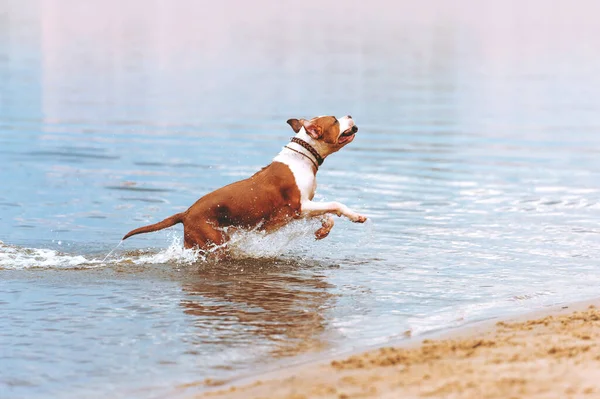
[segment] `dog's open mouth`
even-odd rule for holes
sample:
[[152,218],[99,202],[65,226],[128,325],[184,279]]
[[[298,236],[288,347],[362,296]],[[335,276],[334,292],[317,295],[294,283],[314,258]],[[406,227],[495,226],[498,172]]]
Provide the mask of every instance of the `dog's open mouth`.
[[355,134],[358,130],[357,126],[352,126],[352,127],[343,132],[340,136],[338,140],[338,144],[343,144],[352,141],[354,138]]

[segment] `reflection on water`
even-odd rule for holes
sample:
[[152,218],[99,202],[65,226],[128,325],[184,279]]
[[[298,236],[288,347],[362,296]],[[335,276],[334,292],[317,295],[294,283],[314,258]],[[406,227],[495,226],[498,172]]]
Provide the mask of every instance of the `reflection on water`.
[[194,324],[198,327],[199,333],[193,340],[200,344],[214,343],[221,345],[236,346],[241,344],[256,345],[267,340],[271,343],[270,355],[276,358],[317,350],[324,346],[321,335],[325,330],[326,321],[323,313],[332,305],[332,294],[326,291],[334,287],[325,281],[318,267],[305,270],[306,266],[291,260],[248,259],[240,261],[226,261],[210,266],[203,266],[198,275],[182,284],[186,297],[181,303],[185,313],[196,317]]
[[[382,343],[409,330],[415,335],[480,319],[597,295],[600,197],[599,130],[600,45],[599,2],[495,1],[282,1],[119,1],[34,0],[25,2],[0,2],[0,312],[4,319],[0,333],[0,391],[8,398],[127,396],[145,398],[170,394],[173,387],[210,378],[225,379],[281,365],[307,353],[334,353],[358,346]],[[207,192],[254,173],[270,161],[293,134],[284,120],[324,114],[352,115],[362,129],[353,143],[328,159],[319,172],[318,200],[337,200],[369,216],[370,222],[360,226],[340,219],[326,240],[314,242],[310,224],[293,226],[276,236],[243,236],[235,243],[237,260],[216,265],[196,262],[195,254],[181,250],[181,227],[128,239],[103,263],[125,232],[182,211]]]

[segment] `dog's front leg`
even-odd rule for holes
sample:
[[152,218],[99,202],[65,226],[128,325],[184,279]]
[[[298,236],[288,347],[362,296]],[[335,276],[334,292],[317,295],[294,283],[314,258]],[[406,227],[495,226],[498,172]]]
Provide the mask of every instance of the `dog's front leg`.
[[340,216],[344,216],[356,223],[364,223],[368,218],[353,211],[345,205],[338,202],[322,202],[306,201],[301,204],[301,214],[305,217],[314,217],[323,215],[329,213],[334,213]]

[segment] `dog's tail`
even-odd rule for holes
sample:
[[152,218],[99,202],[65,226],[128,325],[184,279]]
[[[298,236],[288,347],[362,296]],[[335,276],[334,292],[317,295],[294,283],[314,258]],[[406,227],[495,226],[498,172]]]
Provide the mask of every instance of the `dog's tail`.
[[124,240],[134,235],[143,233],[147,233],[157,231],[174,225],[183,222],[184,213],[178,213],[163,220],[163,221],[150,225],[138,228],[131,231],[124,236],[121,240]]

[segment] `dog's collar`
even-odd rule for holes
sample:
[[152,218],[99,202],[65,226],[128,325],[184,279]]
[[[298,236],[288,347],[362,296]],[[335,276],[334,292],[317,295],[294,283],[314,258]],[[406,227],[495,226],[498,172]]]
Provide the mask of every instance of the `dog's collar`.
[[292,137],[290,142],[297,144],[301,146],[308,151],[313,155],[318,165],[317,168],[318,170],[318,166],[322,165],[322,164],[324,160],[314,147],[313,147],[307,142],[297,137]]
[[310,157],[306,154],[302,152],[288,146],[283,147],[298,154],[306,158],[315,166],[315,170],[318,171],[318,166],[314,159]]

